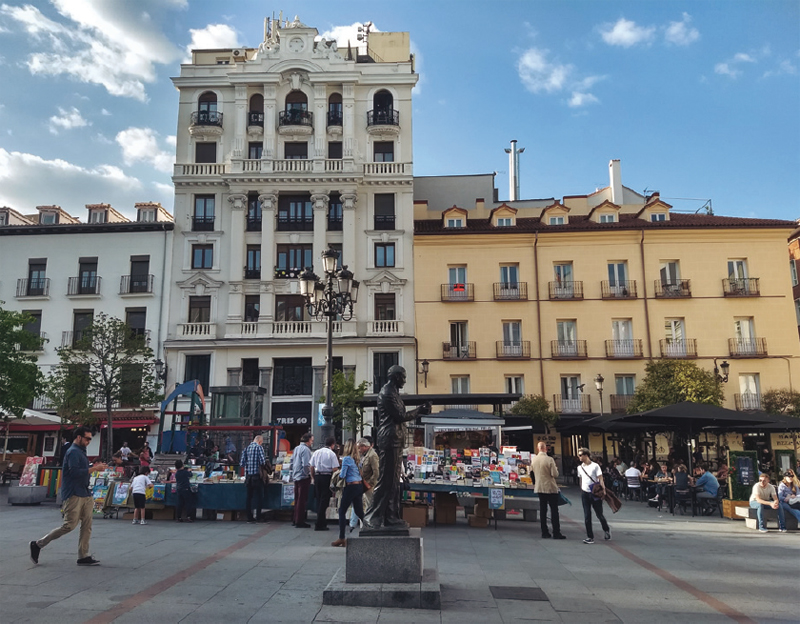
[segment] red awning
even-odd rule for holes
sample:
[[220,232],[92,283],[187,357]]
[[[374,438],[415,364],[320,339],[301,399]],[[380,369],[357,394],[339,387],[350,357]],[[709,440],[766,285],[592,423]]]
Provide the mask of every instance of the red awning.
[[[125,428],[145,427],[159,421],[153,417],[148,419],[113,419],[113,429]],[[103,422],[100,426],[104,429],[107,428],[107,423]]]

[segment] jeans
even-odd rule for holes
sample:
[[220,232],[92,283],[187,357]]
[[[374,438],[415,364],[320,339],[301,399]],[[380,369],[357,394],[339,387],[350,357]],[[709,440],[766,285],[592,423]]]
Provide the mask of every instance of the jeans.
[[[362,503],[365,513],[372,503],[372,493],[374,488],[373,488],[366,492],[365,492],[362,498]],[[350,518],[350,527],[355,527],[358,525],[359,519],[354,510]]]
[[330,503],[331,495],[331,489],[330,489],[332,474],[315,474],[315,492],[317,516],[316,519],[316,527],[321,528],[327,526],[326,513]]
[[780,506],[781,510],[788,513],[792,515],[797,519],[800,525],[800,510],[792,508],[787,502],[781,501]]
[[543,536],[549,535],[547,522],[548,508],[549,506],[552,524],[553,534],[557,536],[561,534],[560,527],[560,520],[558,507],[559,493],[539,493],[541,530]]
[[294,490],[295,504],[293,517],[295,524],[302,524],[306,522],[306,512],[308,495],[310,484],[310,477],[306,477],[306,478],[294,481]]
[[346,513],[349,506],[353,504],[353,514],[363,521],[364,515],[362,499],[363,491],[363,483],[347,484],[343,491],[339,509],[339,539],[345,539],[345,529],[347,525]]
[[604,532],[608,532],[610,529],[603,513],[602,500],[596,500],[591,492],[586,492],[582,491],[582,500],[586,532],[588,538],[593,539],[594,535],[593,533],[591,513],[593,509],[599,521]]
[[36,542],[39,547],[43,548],[52,541],[59,538],[75,529],[80,521],[80,526],[78,558],[82,559],[89,556],[89,545],[92,528],[92,515],[94,502],[92,496],[82,497],[73,495],[69,497],[63,506],[64,516],[64,523]]
[[252,474],[246,476],[246,506],[248,521],[254,520],[253,513],[253,499],[255,496],[256,502],[256,511],[255,520],[260,521],[263,502],[263,482],[259,474]]
[[176,519],[181,520],[184,518],[184,511],[187,518],[193,520],[196,512],[195,508],[194,493],[189,489],[185,490],[178,490],[177,493],[178,501],[177,499]]
[[[750,502],[750,507],[757,510],[757,516],[759,529],[766,529],[766,521],[764,518],[764,511],[772,508],[771,506],[758,503],[758,501],[752,500]],[[777,510],[779,526],[780,529],[785,529],[785,518],[783,506],[779,506]]]

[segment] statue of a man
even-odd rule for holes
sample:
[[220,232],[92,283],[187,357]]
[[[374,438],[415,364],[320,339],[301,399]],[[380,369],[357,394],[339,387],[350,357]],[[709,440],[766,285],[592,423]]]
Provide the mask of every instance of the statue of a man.
[[406,384],[406,372],[403,367],[396,365],[388,370],[389,380],[380,391],[377,402],[377,448],[379,459],[379,477],[374,491],[372,504],[366,514],[364,522],[367,529],[378,529],[384,527],[407,528],[408,524],[401,518],[400,497],[401,499],[400,483],[402,468],[402,452],[406,434],[406,422],[431,413],[431,405],[428,401],[417,409],[406,412],[399,390]]

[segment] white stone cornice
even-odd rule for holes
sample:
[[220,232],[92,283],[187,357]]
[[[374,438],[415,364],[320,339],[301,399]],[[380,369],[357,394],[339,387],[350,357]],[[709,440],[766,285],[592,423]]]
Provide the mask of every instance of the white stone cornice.
[[361,283],[369,287],[378,288],[380,287],[382,283],[387,282],[392,286],[402,286],[406,284],[408,280],[398,277],[388,270],[382,270],[370,278],[369,278],[362,281]]
[[224,282],[213,279],[203,272],[198,272],[185,280],[176,282],[176,285],[183,290],[193,290],[198,296],[202,296],[207,291],[217,292],[224,284]]

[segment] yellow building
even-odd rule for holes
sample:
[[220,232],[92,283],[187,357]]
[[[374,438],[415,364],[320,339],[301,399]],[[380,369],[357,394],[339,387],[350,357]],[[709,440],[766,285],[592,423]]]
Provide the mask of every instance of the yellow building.
[[677,213],[655,193],[645,197],[621,184],[619,161],[610,162],[610,185],[590,195],[498,203],[492,175],[415,178],[415,293],[418,360],[428,360],[427,386],[420,392],[439,393],[519,392],[545,395],[554,411],[566,414],[600,414],[602,409],[594,380],[599,373],[604,379],[602,412],[624,411],[650,360],[664,358],[690,359],[709,371],[726,360],[731,364],[723,406],[742,410],[759,409],[761,392],[771,388],[800,388],[800,356],[790,274],[786,267],[786,241],[796,224],[788,221]]

